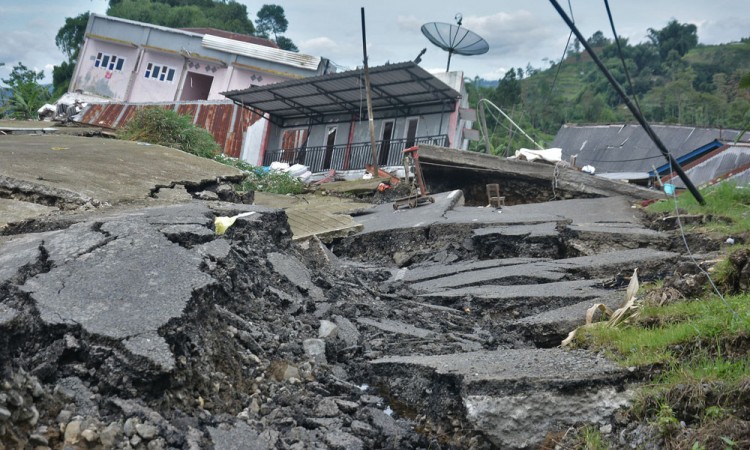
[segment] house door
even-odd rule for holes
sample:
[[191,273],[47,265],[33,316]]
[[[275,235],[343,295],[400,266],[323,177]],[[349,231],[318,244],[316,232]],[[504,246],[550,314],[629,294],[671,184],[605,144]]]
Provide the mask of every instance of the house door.
[[181,101],[196,100],[207,100],[209,95],[213,80],[212,76],[191,72],[187,72],[183,85],[182,92],[180,99]]
[[383,123],[381,139],[380,152],[378,164],[381,166],[387,165],[390,149],[391,142],[393,135],[394,121],[387,121]]
[[405,143],[405,148],[409,148],[415,146],[416,140],[417,129],[419,118],[411,118],[407,120]]
[[291,164],[297,163],[301,156],[304,161],[304,155],[302,155],[300,150],[306,142],[307,136],[307,130],[302,128],[300,129],[284,130],[281,141],[281,147],[283,151],[279,158],[280,162],[285,162]]
[[330,169],[332,157],[333,153],[337,131],[337,126],[328,127],[326,134],[325,152],[322,169]]

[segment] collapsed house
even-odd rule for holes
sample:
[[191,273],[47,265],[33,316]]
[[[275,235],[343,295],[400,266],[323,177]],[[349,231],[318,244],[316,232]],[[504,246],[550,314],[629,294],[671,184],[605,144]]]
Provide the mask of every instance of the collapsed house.
[[[593,166],[597,174],[607,178],[625,180],[641,184],[653,184],[658,176],[664,181],[675,178],[667,161],[641,126],[633,124],[615,124],[611,125],[562,125],[551,146],[562,148],[564,161],[574,159],[577,166]],[[669,151],[690,177],[699,176],[692,181],[698,186],[732,175],[738,180],[747,180],[740,175],[747,171],[750,136],[742,136],[739,130],[672,125],[652,125],[653,129]],[[681,181],[675,181],[679,188],[684,186]],[[698,170],[698,165],[712,169]],[[739,143],[733,142],[739,138]]]

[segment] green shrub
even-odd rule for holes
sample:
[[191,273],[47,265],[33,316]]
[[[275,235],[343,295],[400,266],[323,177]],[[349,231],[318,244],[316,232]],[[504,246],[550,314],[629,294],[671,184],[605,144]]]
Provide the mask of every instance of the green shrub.
[[193,125],[191,117],[179,114],[174,111],[156,107],[140,109],[118,135],[121,139],[151,143],[176,148],[195,155],[211,158],[221,149],[207,130]]
[[257,167],[238,159],[227,157],[223,155],[217,155],[213,158],[219,162],[226,164],[241,170],[247,174],[247,179],[241,183],[238,189],[240,191],[256,191],[280,194],[299,194],[305,192],[305,186],[303,182],[287,173],[281,172],[269,171],[262,167]]

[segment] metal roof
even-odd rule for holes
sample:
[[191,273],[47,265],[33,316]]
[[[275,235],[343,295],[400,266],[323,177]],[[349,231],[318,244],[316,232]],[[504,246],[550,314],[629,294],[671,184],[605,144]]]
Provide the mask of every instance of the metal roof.
[[209,34],[204,34],[202,41],[202,46],[206,48],[273,62],[299,68],[311,70],[317,70],[322,58],[314,56],[246,42],[239,41]]
[[[735,145],[726,145],[703,158],[688,165],[683,168],[691,180],[695,185],[700,186],[713,183],[718,179],[729,179],[733,178],[742,184],[746,184],[748,180],[746,173],[750,164],[750,146],[741,144]],[[684,184],[678,177],[671,176],[663,178],[678,187],[683,188]]]
[[[246,106],[268,113],[278,121],[307,118],[320,123],[327,117],[345,114],[366,117],[364,70],[353,70],[307,78],[221,93],[227,97]],[[455,108],[455,101],[460,98],[460,94],[413,62],[408,62],[374,67],[369,69],[372,94],[373,115],[377,117],[394,110],[404,115],[414,114],[415,108],[420,108],[420,114],[435,112],[446,112]]]
[[[562,148],[564,161],[572,156],[577,154],[576,162],[577,166],[593,165],[598,173],[615,172],[645,172],[652,171],[652,166],[658,167],[665,164],[665,159],[639,124],[618,125],[563,125],[550,146]],[[723,141],[734,140],[740,132],[736,130],[669,125],[651,125],[655,132],[677,160],[699,149],[711,150],[714,146],[706,146],[716,140]],[[742,141],[747,141],[750,137],[746,135]]]

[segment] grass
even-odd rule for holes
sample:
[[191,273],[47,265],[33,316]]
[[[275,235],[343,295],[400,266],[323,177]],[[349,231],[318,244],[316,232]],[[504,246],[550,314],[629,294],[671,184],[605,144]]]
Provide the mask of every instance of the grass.
[[213,159],[224,164],[226,164],[244,171],[247,175],[247,179],[237,186],[237,190],[242,191],[256,191],[280,194],[302,194],[305,190],[305,186],[303,182],[287,173],[281,172],[269,171],[262,167],[254,166],[244,161],[234,158],[227,157],[223,155],[216,155]]
[[643,306],[637,320],[631,327],[611,327],[597,326],[585,329],[578,340],[591,348],[604,351],[610,356],[624,366],[672,365],[679,361],[685,346],[694,346],[709,345],[713,342],[720,342],[742,333],[750,335],[750,294],[726,297],[727,305],[716,296],[708,299],[674,303],[666,306]]
[[[742,187],[730,182],[725,182],[700,190],[707,205],[699,205],[695,199],[687,192],[677,197],[677,206],[688,214],[693,215],[711,215],[707,223],[695,226],[685,227],[693,231],[713,232],[727,234],[746,233],[750,228],[750,187]],[[654,213],[660,213],[675,214],[675,199],[669,199],[648,205],[647,211]]]
[[[744,268],[750,259],[750,245],[734,245],[724,261],[716,265],[712,277],[721,289],[734,294],[720,297],[706,286],[705,293],[700,299],[673,301],[663,305],[657,304],[665,285],[658,282],[643,286],[638,295],[652,300],[640,300],[637,316],[626,323],[613,327],[603,323],[580,329],[576,335],[575,345],[604,353],[624,367],[638,367],[647,380],[638,390],[628,414],[629,420],[649,425],[661,441],[659,447],[697,450],[750,448],[750,303],[750,293]],[[720,233],[747,239],[750,228],[750,188],[741,188],[728,182],[702,190],[707,206],[700,206],[689,194],[678,197],[677,204],[684,214],[704,215],[707,219],[685,230],[710,235]],[[606,448],[607,443],[616,441],[616,435],[598,435],[590,426],[579,429],[576,434],[578,448]],[[649,212],[674,214],[675,202],[671,200],[650,205]]]
[[198,156],[211,158],[219,152],[220,148],[210,133],[204,129],[193,125],[191,117],[179,114],[174,111],[158,107],[147,107],[137,111],[133,117],[118,134],[119,139],[144,142],[176,148]]

